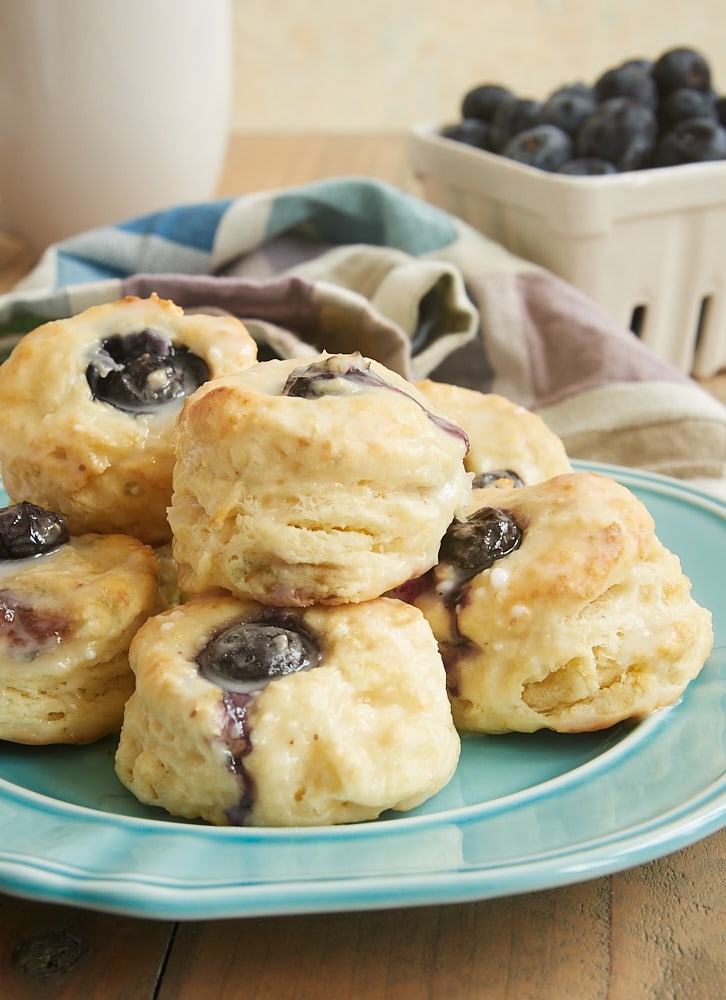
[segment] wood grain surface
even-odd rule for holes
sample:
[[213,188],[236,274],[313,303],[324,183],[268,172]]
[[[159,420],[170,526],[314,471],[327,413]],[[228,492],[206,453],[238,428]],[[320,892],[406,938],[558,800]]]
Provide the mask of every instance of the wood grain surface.
[[[179,923],[131,918],[0,895],[0,1000],[325,1000],[665,1000],[718,1000],[726,995],[726,829],[691,846],[633,870],[562,888],[466,904],[364,912]],[[344,174],[372,175],[419,194],[408,164],[404,135],[234,135],[219,189],[220,195],[235,195]],[[31,267],[34,258],[14,238],[0,233],[0,291],[10,289]],[[712,392],[726,400],[726,373],[707,381]]]

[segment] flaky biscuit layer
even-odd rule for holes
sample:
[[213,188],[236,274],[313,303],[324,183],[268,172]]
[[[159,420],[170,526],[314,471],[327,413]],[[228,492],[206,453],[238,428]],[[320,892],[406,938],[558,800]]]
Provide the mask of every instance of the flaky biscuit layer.
[[467,442],[459,429],[445,430],[437,412],[409,383],[371,361],[372,371],[390,386],[310,399],[282,395],[283,384],[294,370],[316,359],[262,362],[245,371],[204,385],[187,400],[177,425],[173,499],[169,514],[182,588],[195,593],[215,585],[268,604],[303,606],[315,603],[338,604],[371,599],[435,564],[441,537],[456,513],[464,509],[470,494],[470,477],[463,465]]

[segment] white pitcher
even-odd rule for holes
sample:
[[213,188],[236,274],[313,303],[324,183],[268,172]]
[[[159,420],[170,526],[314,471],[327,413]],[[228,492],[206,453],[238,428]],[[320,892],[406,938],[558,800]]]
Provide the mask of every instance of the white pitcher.
[[230,0],[0,0],[0,228],[20,238],[36,251],[61,238],[83,230],[214,195],[226,149],[230,108],[232,35]]

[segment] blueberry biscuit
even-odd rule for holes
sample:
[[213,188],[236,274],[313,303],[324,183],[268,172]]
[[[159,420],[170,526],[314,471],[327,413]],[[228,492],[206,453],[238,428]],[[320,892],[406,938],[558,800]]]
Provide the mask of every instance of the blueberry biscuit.
[[707,660],[713,640],[710,613],[695,603],[677,557],[658,540],[650,514],[636,496],[610,478],[595,473],[573,472],[528,487],[474,490],[468,519],[453,524],[443,541],[436,570],[399,591],[423,610],[438,640],[445,665],[454,718],[459,729],[489,733],[549,729],[565,732],[597,730],[629,718],[641,718],[676,701]]
[[172,302],[153,296],[147,300],[131,297],[89,309],[72,317],[44,324],[24,337],[0,369],[0,464],[6,491],[13,501],[27,500],[64,515],[72,534],[118,532],[133,535],[155,546],[171,538],[166,516],[171,490],[173,425],[184,398],[207,379],[246,367],[256,359],[256,346],[243,325],[231,316],[187,315]]
[[128,703],[116,757],[116,771],[122,783],[142,801],[186,818],[200,818],[217,825],[302,826],[348,823],[377,818],[385,810],[410,810],[446,785],[457,765],[460,747],[447,696],[443,666],[433,636],[421,613],[405,603],[385,598],[339,607],[272,608],[219,591],[200,595],[147,621],[132,642],[130,657],[137,685]]
[[71,538],[63,518],[25,502],[0,510],[0,739],[27,744],[87,743],[120,729],[124,706],[133,688],[133,676],[128,663],[128,645],[141,623],[160,610],[157,560],[149,547],[131,536],[88,534]]
[[459,386],[427,380],[414,383],[430,402],[458,423],[469,437],[469,447],[464,466],[476,476],[473,483],[475,488],[501,484],[520,485],[536,483],[572,470],[563,442],[545,423],[539,415],[496,394],[485,393]]
[[459,427],[433,407],[412,385],[378,363],[355,355],[320,355],[308,361],[265,361],[237,374],[204,385],[187,400],[177,425],[173,497],[169,513],[181,587],[192,593],[216,586],[271,605],[339,604],[371,599],[435,564],[441,538],[455,514],[463,510],[471,493],[470,478],[463,465],[468,441]]

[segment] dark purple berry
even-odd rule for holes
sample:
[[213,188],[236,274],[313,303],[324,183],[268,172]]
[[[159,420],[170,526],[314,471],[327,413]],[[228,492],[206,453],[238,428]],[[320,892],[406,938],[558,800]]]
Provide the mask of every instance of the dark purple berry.
[[679,88],[665,97],[658,110],[658,121],[661,132],[667,131],[679,121],[690,118],[701,118],[706,117],[718,120],[718,113],[714,94],[689,88]]
[[645,166],[655,145],[658,131],[656,116],[652,110],[641,102],[629,97],[616,97],[601,103],[584,122],[579,130],[576,142],[576,158],[591,158],[604,159],[613,163],[619,171],[635,170]]
[[653,64],[653,60],[645,57],[635,57],[624,61],[621,65],[624,68],[634,66],[644,72],[652,74]]
[[558,168],[558,173],[573,176],[599,176],[619,173],[614,164],[609,161],[599,158],[577,158],[567,161]]
[[514,96],[509,88],[496,84],[481,84],[472,88],[464,95],[461,105],[461,119],[478,119],[485,122],[491,122],[498,107],[504,100]]
[[556,126],[572,136],[576,134],[583,121],[594,109],[597,102],[593,89],[585,84],[573,84],[561,88],[550,95],[542,105],[537,117],[537,124],[548,124]]
[[491,124],[475,118],[466,118],[462,121],[444,126],[441,131],[442,136],[477,148],[489,151],[493,151]]
[[228,691],[247,693],[257,690],[273,679],[316,666],[321,660],[320,650],[314,638],[303,630],[292,617],[281,615],[278,620],[273,616],[255,620],[240,620],[226,626],[222,631],[211,637],[195,659],[202,676]]
[[23,501],[0,510],[0,560],[12,560],[30,557],[51,551],[64,544],[69,540],[69,532],[64,518],[27,501]]
[[501,151],[504,157],[546,171],[556,171],[560,165],[572,157],[572,141],[568,133],[554,125],[540,124],[527,129],[511,138]]
[[451,564],[457,571],[466,576],[473,576],[488,568],[497,560],[502,558],[518,548],[522,540],[522,530],[513,516],[505,510],[487,507],[478,510],[468,517],[466,521],[456,521],[451,524],[442,540],[439,553],[439,562]]
[[176,347],[162,336],[149,329],[126,335],[115,335],[103,341],[99,350],[86,368],[86,377],[93,397],[122,411],[137,414],[153,412],[157,407],[188,396],[211,377],[205,361],[184,347]]
[[492,120],[492,134],[493,150],[502,151],[509,139],[535,124],[541,107],[541,102],[525,98],[519,98],[513,96],[502,101],[498,107]]
[[677,47],[664,53],[653,63],[652,74],[661,98],[675,90],[686,87],[706,92],[711,89],[711,74],[709,65],[705,58],[695,49],[687,47]]
[[726,156],[726,129],[713,118],[693,118],[680,121],[661,137],[652,156],[651,165],[655,167],[672,166],[688,163],[725,160]]
[[645,70],[636,62],[629,62],[623,65],[608,70],[600,76],[594,85],[595,94],[599,103],[617,97],[630,97],[640,101],[655,111],[658,105],[658,91],[654,80],[649,70]]
[[472,482],[472,488],[487,488],[503,481],[509,481],[514,488],[520,488],[524,486],[524,482],[517,473],[509,469],[498,469],[481,473],[476,476]]

